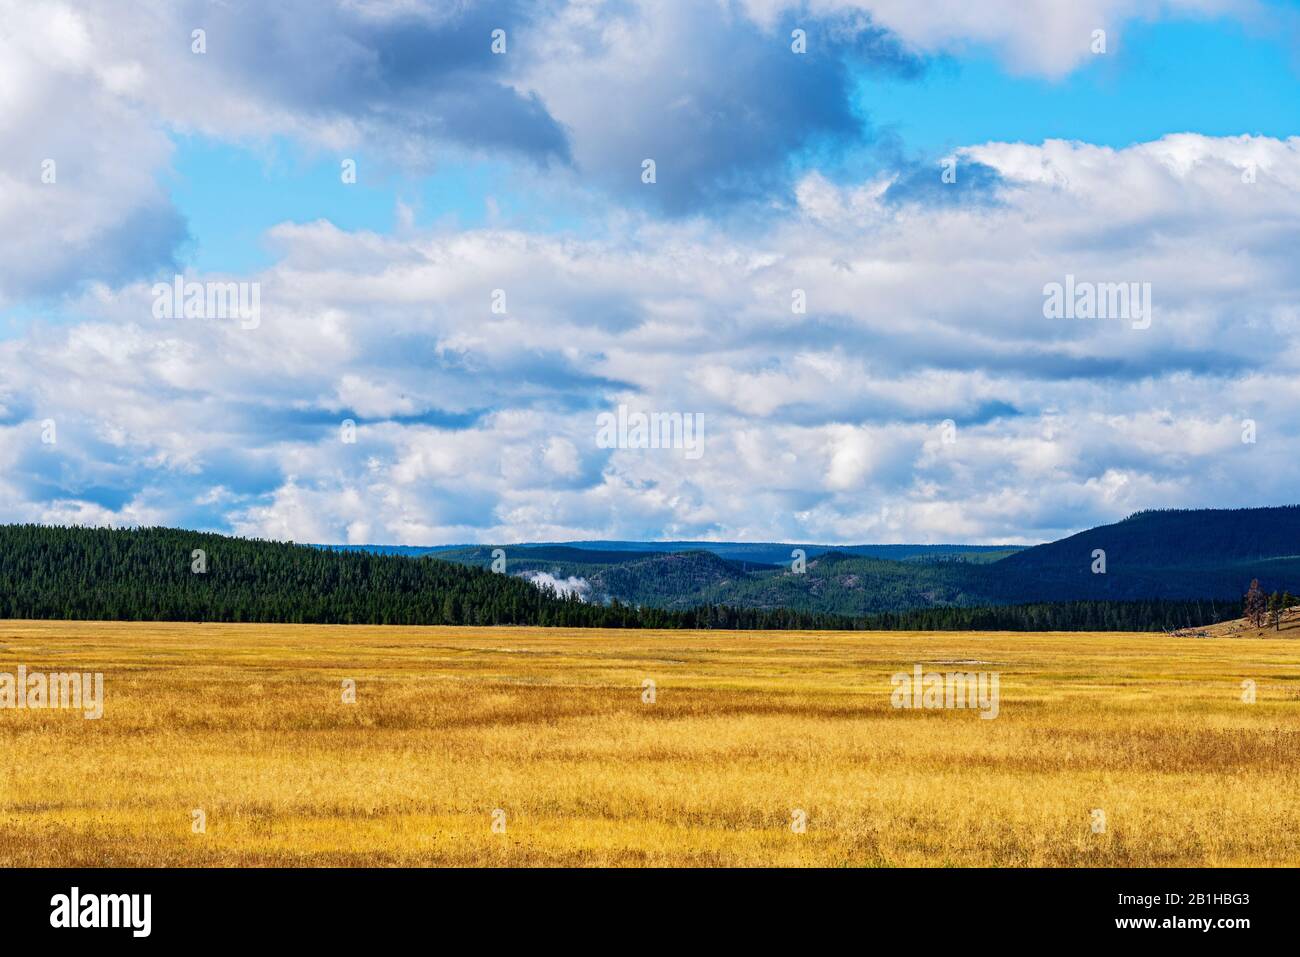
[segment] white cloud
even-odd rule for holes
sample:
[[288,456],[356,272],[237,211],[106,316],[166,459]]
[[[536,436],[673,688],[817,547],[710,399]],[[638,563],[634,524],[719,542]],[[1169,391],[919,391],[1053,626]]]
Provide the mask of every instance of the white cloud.
[[[622,201],[691,214],[730,200],[763,198],[787,181],[789,157],[826,135],[852,145],[868,136],[853,100],[853,77],[840,56],[771,58],[776,20],[793,10],[818,20],[838,52],[891,69],[909,68],[898,44],[926,56],[989,43],[1018,68],[1057,77],[1083,62],[1087,35],[1097,24],[1116,30],[1136,18],[1227,15],[1265,23],[1255,0],[991,0],[983,5],[946,0],[752,0],[740,6],[721,2],[571,2],[540,6],[503,2],[369,4],[291,0],[271,5],[144,0],[128,14],[110,0],[36,5],[0,0],[0,207],[0,307],[100,280],[115,285],[171,267],[186,247],[187,225],[168,194],[173,135],[193,133],[256,146],[283,138],[319,151],[368,150],[380,165],[427,170],[430,157],[528,157],[547,170],[538,185],[584,207],[596,201],[586,190],[593,182]],[[388,243],[347,237],[350,263],[330,254],[337,235],[316,226],[287,226],[270,236],[308,268],[326,256],[334,267],[313,280],[357,290],[398,283],[412,264],[391,258],[380,273],[367,269]],[[858,218],[878,208],[880,181],[841,191],[812,176],[797,188],[802,208],[817,219]],[[508,58],[477,45],[489,24],[508,24],[516,41]],[[640,183],[640,163],[652,153],[662,168],[653,190]],[[197,23],[207,31],[207,53],[193,53],[189,36]],[[511,252],[479,249],[504,268]],[[41,182],[45,161],[55,163],[56,183]],[[860,276],[871,276],[871,264],[847,256]],[[662,302],[666,321],[687,304]],[[408,284],[412,303],[429,291]]]
[[[809,180],[813,206],[763,229],[633,219],[601,240],[493,229],[380,236],[318,223],[276,229],[282,260],[251,278],[262,283],[262,325],[250,331],[220,320],[154,320],[146,283],[93,289],[67,307],[85,319],[0,343],[2,518],[22,521],[45,516],[200,525],[299,541],[443,542],[645,537],[855,540],[1045,538],[1146,506],[1252,504],[1293,499],[1290,466],[1297,454],[1300,272],[1289,252],[1300,243],[1300,139],[1172,137],[1118,151],[1076,143],[980,144],[958,152],[1003,177],[989,203],[940,205],[893,201],[875,185]],[[1156,309],[1152,327],[1042,317],[1042,286],[1069,273],[1088,280],[1151,282]],[[705,415],[705,455],[695,461],[676,451],[596,448],[595,415],[620,404]],[[486,295],[493,287],[509,290],[508,315],[490,315]],[[790,313],[790,289],[807,289],[808,315]],[[41,445],[39,423],[58,421],[58,445]],[[344,415],[358,419],[356,444],[339,439]],[[1241,419],[1258,421],[1258,442],[1241,443]],[[955,443],[937,440],[940,421],[957,422]],[[1256,164],[1255,182],[1242,181],[1244,163]]]
[[174,247],[185,238],[184,224],[155,178],[158,171],[170,160],[171,143],[133,100],[139,76],[138,64],[111,45],[103,45],[84,12],[67,4],[0,3],[0,139],[6,146],[0,153],[0,306],[10,306],[27,296],[47,294],[88,278],[122,281],[171,260]]
[[1259,5],[1252,0],[1037,0],[923,0],[744,0],[744,4],[758,21],[771,24],[782,11],[805,9],[814,14],[850,11],[869,15],[872,22],[900,37],[910,48],[927,53],[966,54],[979,45],[993,48],[1013,70],[1056,78],[1066,75],[1092,56],[1093,31],[1106,30],[1107,50],[1113,53],[1122,40],[1124,27],[1133,20],[1183,16],[1207,17],[1229,15],[1250,19],[1258,14]]

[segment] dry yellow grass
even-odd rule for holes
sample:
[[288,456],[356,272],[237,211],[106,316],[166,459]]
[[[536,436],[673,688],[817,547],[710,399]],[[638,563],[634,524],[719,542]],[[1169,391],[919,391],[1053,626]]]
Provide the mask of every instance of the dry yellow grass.
[[[1153,635],[610,632],[489,629],[25,622],[0,622],[0,670],[104,671],[106,714],[97,722],[66,711],[0,710],[0,865],[1300,865],[1300,645],[1283,640],[1174,639]],[[894,710],[889,676],[918,662],[933,670],[989,670],[1001,673],[1001,715],[984,721],[975,712]],[[807,812],[807,833],[791,831],[792,810]],[[357,682],[356,704],[341,701],[345,677]],[[1092,808],[1105,810],[1105,833],[1090,827]],[[657,683],[656,702],[642,703],[642,681]],[[1242,702],[1244,679],[1256,681],[1256,703]],[[206,833],[192,832],[193,810],[206,813]],[[492,831],[493,809],[505,811],[505,833]]]

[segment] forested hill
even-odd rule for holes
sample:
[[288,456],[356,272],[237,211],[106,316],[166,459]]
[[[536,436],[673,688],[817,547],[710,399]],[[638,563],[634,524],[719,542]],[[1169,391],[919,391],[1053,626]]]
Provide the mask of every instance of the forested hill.
[[852,628],[854,621],[825,614],[782,609],[738,610],[713,606],[679,612],[615,603],[585,603],[515,577],[438,560],[346,551],[164,528],[121,529],[0,525],[0,619],[135,620],[367,624],[530,625],[576,627]]
[[[439,560],[326,549],[163,528],[101,529],[0,525],[0,619],[33,619],[487,625],[502,624],[583,627],[822,629],[886,628],[1052,630],[1155,630],[1219,621],[1239,614],[1239,601],[1220,607],[1185,601],[1114,601],[1011,605],[998,608],[948,607],[862,617],[788,607],[741,607],[710,601],[675,610],[619,603],[590,603],[563,597],[520,578]],[[697,577],[709,562],[721,564],[720,572],[734,576],[736,564],[715,557],[665,556],[680,566],[678,578],[664,579],[664,587],[697,587]]]
[[[1268,591],[1294,591],[1300,584],[1300,505],[1270,508],[1195,510],[1154,510],[1139,512],[1119,522],[1090,529],[1058,541],[1023,550],[987,567],[993,577],[982,589],[982,596],[1000,602],[1035,601],[1239,598],[1254,579]],[[1098,573],[1099,563],[1104,560],[1104,573]]]
[[1117,523],[1092,528],[1060,540],[1019,551],[997,563],[1004,569],[1087,568],[1094,548],[1105,550],[1109,565],[1121,568],[1167,569],[1221,567],[1234,564],[1300,557],[1300,505],[1244,509],[1149,510],[1138,512]]
[[[858,618],[922,611],[1002,606],[1084,603],[1093,610],[1105,604],[1204,602],[1206,622],[1238,604],[1254,579],[1268,592],[1300,591],[1300,506],[1238,510],[1148,511],[1047,544],[1016,550],[947,546],[934,551],[894,553],[902,560],[862,553],[863,545],[848,549],[809,548],[802,565],[787,560],[780,565],[725,558],[711,551],[656,551],[621,542],[618,550],[529,545],[474,546],[438,552],[440,559],[485,567],[499,554],[509,574],[567,584],[593,603],[611,602],[681,611],[708,606],[807,613]],[[760,545],[770,557],[791,552],[789,545]],[[1081,620],[1081,604],[1068,614],[1053,612],[1053,620]],[[1114,609],[1126,622],[1134,617],[1132,609]],[[1146,621],[1167,620],[1164,613],[1151,612]],[[946,612],[940,618],[958,620],[963,616]]]
[[0,525],[0,618],[51,618],[127,620],[188,620],[397,624],[460,624],[625,625],[629,610],[587,605],[555,596],[519,579],[443,562],[355,552],[332,552],[306,546],[160,528],[100,529]]

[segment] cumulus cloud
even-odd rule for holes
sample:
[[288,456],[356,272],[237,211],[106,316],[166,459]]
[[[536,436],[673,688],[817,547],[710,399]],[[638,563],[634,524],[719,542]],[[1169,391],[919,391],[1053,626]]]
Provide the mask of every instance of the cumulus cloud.
[[[278,3],[147,0],[127,12],[110,0],[36,5],[0,0],[0,131],[7,145],[0,166],[0,307],[99,281],[114,285],[172,269],[188,247],[188,226],[166,190],[175,134],[197,133],[226,142],[264,143],[283,138],[336,154],[364,149],[397,169],[427,172],[449,157],[491,157],[549,171],[538,186],[577,195],[594,187],[621,202],[672,215],[702,214],[743,201],[762,206],[786,202],[792,182],[830,151],[850,154],[873,136],[859,86],[874,71],[917,76],[931,57],[975,43],[992,44],[1023,68],[1055,76],[1078,66],[1091,28],[1141,17],[1225,14],[1259,17],[1248,0],[1096,0],[1070,4],[998,0],[996,6],[883,0],[749,0],[745,4],[688,0],[409,2],[288,0]],[[894,184],[895,199],[925,191],[931,203],[953,197],[920,174]],[[792,52],[790,33],[796,27],[808,33],[807,53]],[[977,185],[986,167],[971,165],[961,183]],[[641,182],[645,159],[657,163],[654,185]],[[505,53],[493,53],[492,37],[504,30]],[[195,52],[194,31],[203,31],[203,53]]]
[[67,5],[5,4],[0,7],[0,138],[6,145],[0,153],[0,306],[11,306],[26,297],[50,295],[83,280],[126,281],[173,262],[175,249],[187,237],[186,227],[154,175],[170,160],[171,144],[148,115],[130,101],[144,80],[136,62],[105,50],[83,16]]
[[[768,188],[787,184],[801,151],[827,144],[850,145],[868,140],[870,127],[854,105],[858,69],[914,74],[922,67],[885,28],[831,10],[816,18],[819,41],[803,55],[792,53],[785,14],[762,24],[727,2],[683,0],[526,3],[513,0],[393,3],[299,0],[276,3],[149,0],[133,8],[125,26],[121,5],[103,0],[36,7],[3,0],[1,96],[8,89],[6,140],[31,147],[5,160],[15,185],[39,184],[39,160],[52,155],[67,162],[60,202],[71,210],[97,188],[108,241],[82,242],[79,257],[110,256],[104,263],[86,263],[78,275],[111,278],[164,261],[185,238],[183,223],[155,182],[167,173],[168,133],[196,133],[226,141],[264,142],[283,137],[331,152],[365,150],[390,167],[426,174],[449,158],[492,157],[546,168],[569,188],[599,186],[620,200],[679,215],[738,200],[765,199]],[[52,198],[39,191],[22,201],[22,211],[42,213]],[[658,180],[650,189],[640,179],[645,158],[658,163]],[[50,267],[31,280],[53,283],[70,277]],[[62,235],[63,245],[86,237]]]
[[[69,306],[85,320],[0,342],[0,469],[5,519],[171,522],[295,540],[410,543],[640,537],[850,541],[1043,539],[1151,506],[1261,504],[1293,498],[1289,469],[1295,458],[1300,274],[1288,252],[1300,242],[1300,139],[1177,135],[1116,151],[1077,143],[971,145],[957,155],[996,174],[990,203],[952,205],[891,201],[889,179],[837,185],[809,173],[794,214],[757,229],[639,219],[601,239],[491,229],[384,236],[317,223],[278,227],[279,262],[250,278],[262,284],[262,324],[250,330],[233,321],[154,319],[147,282],[92,289]],[[1108,320],[1045,319],[1043,286],[1068,274],[1094,282],[1151,282],[1155,313],[1149,330]],[[704,414],[704,455],[693,460],[682,449],[598,448],[596,416],[623,403],[641,410]],[[491,313],[490,290],[506,290],[507,312]],[[40,441],[46,418],[58,423],[57,443]],[[341,438],[343,419],[357,421],[355,443]],[[795,289],[806,293],[807,313],[791,310]],[[1253,420],[1258,441],[1243,443],[1244,421]]]
[[[818,32],[815,41],[802,53],[792,51],[790,16],[774,15],[759,23],[728,4],[690,0],[657,0],[653,3],[565,4],[557,16],[538,25],[539,39],[521,74],[570,133],[574,158],[583,174],[619,194],[674,213],[696,212],[720,202],[764,197],[788,177],[793,154],[829,141],[842,148],[868,140],[866,119],[853,108],[857,68],[908,75],[918,73],[921,65],[885,32],[866,21],[829,12],[802,24]],[[656,163],[654,185],[642,182],[644,160]]]
[[[1117,150],[1073,142],[968,144],[952,153],[962,173],[955,188],[917,167],[851,177],[818,166],[824,148],[849,156],[872,136],[856,94],[871,70],[916,74],[930,56],[990,45],[1017,69],[1058,77],[1083,62],[1089,32],[1153,16],[1252,15],[1253,6],[1228,0],[1094,0],[1073,4],[918,4],[878,0],[622,3],[144,3],[124,30],[118,4],[0,5],[0,302],[35,319],[0,344],[0,519],[186,525],[303,541],[408,543],[642,537],[856,541],[1041,539],[1149,506],[1286,502],[1295,451],[1300,140],[1179,134]],[[261,325],[153,317],[150,280],[173,270],[188,232],[165,187],[177,131],[248,143],[282,136],[326,151],[364,147],[411,171],[449,153],[502,159],[528,183],[568,189],[591,204],[579,232],[418,229],[407,213],[393,235],[341,228],[327,219],[279,224],[264,237],[276,261],[258,274],[189,277],[261,284]],[[596,446],[596,415],[619,406],[705,415],[705,453]],[[1149,330],[1116,321],[1044,318],[1043,287],[1070,278],[1089,284],[1150,283],[1155,312]],[[808,29],[809,53],[793,54],[789,31]],[[657,183],[640,182],[643,158],[657,160]],[[491,53],[492,30],[506,30],[508,53]],[[191,51],[194,29],[206,30],[206,53]]]

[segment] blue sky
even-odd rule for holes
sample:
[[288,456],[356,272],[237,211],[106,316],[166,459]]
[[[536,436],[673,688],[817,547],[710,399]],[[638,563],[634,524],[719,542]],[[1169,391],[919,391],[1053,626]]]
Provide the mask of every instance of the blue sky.
[[[7,2],[0,71],[7,192],[0,297],[0,520],[175,525],[299,540],[421,544],[591,538],[1036,542],[1149,507],[1276,504],[1298,500],[1289,472],[1300,442],[1295,386],[1300,179],[1300,7],[1247,0],[990,0],[978,10],[882,0],[480,3],[158,3],[126,12],[106,1],[33,10]],[[616,406],[704,415],[707,453],[599,447],[594,417]],[[1065,280],[1151,290],[1150,324],[1115,317],[1053,322],[1043,316],[1044,286]],[[259,294],[257,322],[159,316],[154,282],[245,283]],[[790,48],[793,29],[806,31],[806,53]],[[343,161],[356,161],[357,182],[341,181]]]
[[409,209],[413,226],[450,229],[482,227],[494,217],[548,231],[580,230],[582,225],[565,207],[516,189],[509,165],[486,157],[463,157],[438,165],[431,172],[413,175],[361,150],[348,153],[360,172],[355,183],[341,182],[341,159],[281,136],[264,143],[232,143],[201,135],[177,136],[174,169],[168,176],[169,194],[189,225],[190,245],[182,252],[185,266],[205,272],[245,272],[270,266],[277,254],[264,240],[267,230],[282,222],[305,223],[324,218],[343,230],[391,233],[399,226],[399,205]]
[[1037,142],[1051,138],[1074,139],[1115,147],[1156,139],[1168,133],[1192,131],[1219,137],[1247,133],[1275,137],[1292,136],[1300,125],[1300,75],[1295,37],[1284,32],[1261,34],[1226,16],[1211,20],[1135,23],[1126,28],[1119,48],[1096,57],[1060,80],[1011,72],[986,48],[966,57],[940,57],[915,81],[863,79],[860,99],[877,124],[895,131],[909,149],[931,154],[986,140]]
[[[1026,75],[1007,66],[985,45],[959,57],[943,53],[924,60],[916,74],[897,76],[872,69],[856,69],[854,106],[865,122],[889,138],[897,152],[918,162],[939,157],[960,146],[989,141],[1036,142],[1059,137],[1119,148],[1181,131],[1224,137],[1244,133],[1285,138],[1300,129],[1300,54],[1287,32],[1260,32],[1230,17],[1128,24],[1121,45],[1060,78]],[[393,231],[399,202],[410,208],[416,226],[483,227],[494,202],[498,218],[536,230],[583,232],[583,218],[533,192],[519,190],[510,164],[490,156],[459,156],[433,162],[433,170],[414,173],[364,149],[349,152],[363,173],[351,187],[340,183],[340,157],[282,134],[241,141],[172,132],[176,153],[164,179],[171,199],[185,217],[192,241],[182,260],[191,268],[219,273],[268,267],[276,257],[262,237],[275,224],[325,218],[344,230]],[[892,151],[868,160],[881,166],[899,157]]]

